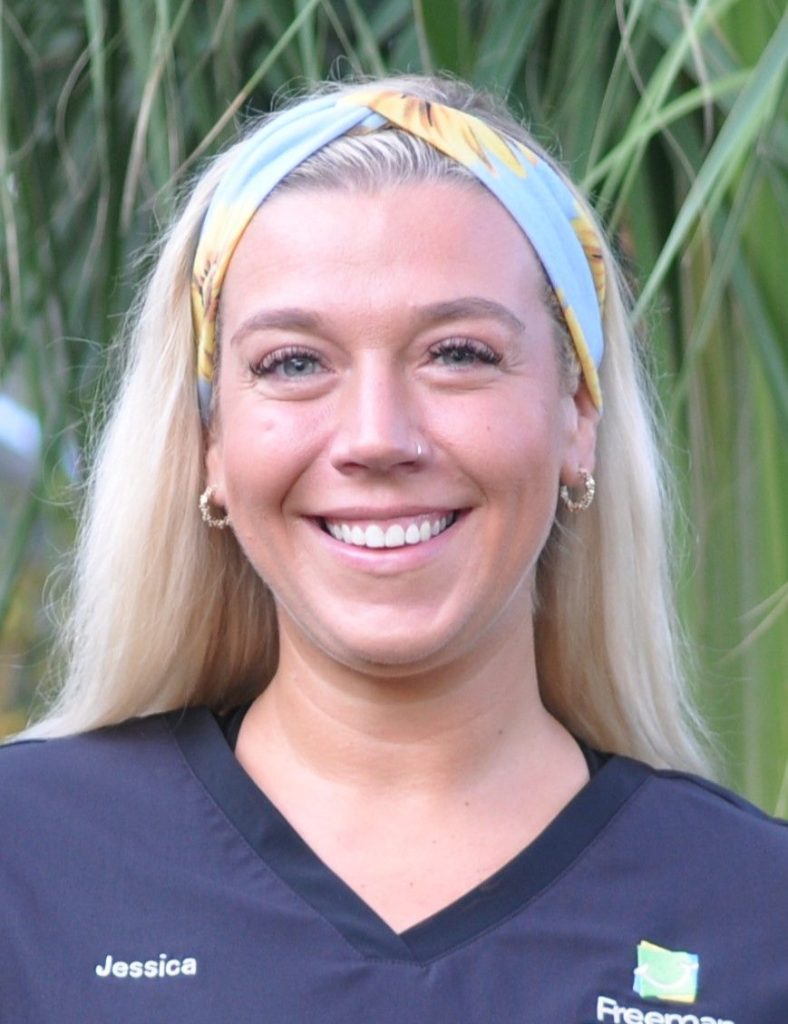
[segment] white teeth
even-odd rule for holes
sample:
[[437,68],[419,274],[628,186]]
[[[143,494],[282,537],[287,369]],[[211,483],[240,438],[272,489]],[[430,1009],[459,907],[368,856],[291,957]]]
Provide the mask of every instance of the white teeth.
[[405,532],[402,526],[396,524],[391,526],[386,530],[385,537],[385,546],[388,548],[400,547],[404,545],[405,541]]
[[381,548],[385,546],[385,535],[381,527],[375,524],[366,527],[365,534],[365,546],[369,548]]
[[375,523],[364,526],[342,523],[326,523],[326,529],[333,538],[344,543],[373,549],[388,548],[396,548],[423,543],[440,534],[456,520],[453,512],[447,516],[441,516],[431,521],[426,519],[419,524],[411,522],[406,528],[397,522],[385,528]]

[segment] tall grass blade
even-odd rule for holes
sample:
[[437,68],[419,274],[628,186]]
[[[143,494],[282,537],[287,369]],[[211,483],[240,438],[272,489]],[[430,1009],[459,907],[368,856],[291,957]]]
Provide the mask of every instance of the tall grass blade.
[[724,123],[681,208],[661,253],[644,286],[635,309],[636,316],[646,308],[660,286],[665,274],[701,213],[713,211],[721,195],[735,176],[763,126],[773,115],[776,102],[781,93],[786,70],[786,54],[788,50],[788,13],[765,50],[749,82],[740,94],[730,114]]

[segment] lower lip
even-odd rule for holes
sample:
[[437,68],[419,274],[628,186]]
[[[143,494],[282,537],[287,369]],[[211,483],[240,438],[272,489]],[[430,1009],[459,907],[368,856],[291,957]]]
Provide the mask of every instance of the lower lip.
[[347,564],[367,572],[385,575],[416,569],[440,554],[451,541],[467,517],[467,511],[458,512],[452,525],[436,536],[414,545],[406,545],[394,548],[370,548],[348,544],[337,540],[324,530],[321,524],[314,520],[309,520],[312,526],[332,554],[340,558]]

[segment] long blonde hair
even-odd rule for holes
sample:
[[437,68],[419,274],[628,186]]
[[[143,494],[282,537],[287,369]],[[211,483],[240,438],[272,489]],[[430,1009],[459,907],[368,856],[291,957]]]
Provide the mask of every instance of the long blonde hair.
[[[191,263],[199,230],[211,193],[235,154],[234,146],[214,160],[197,182],[183,210],[164,239],[143,296],[118,344],[124,354],[120,385],[87,482],[83,521],[75,554],[70,614],[63,636],[65,675],[47,712],[26,734],[53,737],[189,704],[228,708],[259,693],[271,678],[277,662],[276,624],[271,595],[247,562],[231,532],[205,529],[196,507],[204,483],[204,437],[196,400],[194,345],[190,305]],[[597,499],[588,513],[572,517],[562,507],[539,565],[535,639],[539,676],[544,702],[572,732],[599,748],[639,757],[655,765],[708,771],[696,718],[684,676],[671,585],[664,473],[655,443],[655,426],[629,324],[624,295],[613,256],[604,250],[609,282],[604,318],[606,351],[600,374],[605,403],[597,444]],[[398,182],[469,176],[457,164],[398,129],[340,138],[304,163],[280,187],[374,188]],[[509,135],[540,148],[501,105],[461,83],[444,79],[392,78],[380,83],[475,113]]]

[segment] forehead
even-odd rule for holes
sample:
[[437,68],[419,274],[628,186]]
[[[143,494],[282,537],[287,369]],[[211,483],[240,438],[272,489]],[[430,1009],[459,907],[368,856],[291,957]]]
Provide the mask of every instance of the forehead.
[[482,187],[473,183],[440,181],[407,183],[362,191],[339,189],[282,190],[264,203],[251,220],[230,261],[221,299],[223,325],[248,311],[251,305],[317,303],[328,308],[350,302],[386,306],[414,301],[448,301],[460,294],[477,294],[508,303],[544,304],[545,280],[542,268],[523,232],[502,205]]

